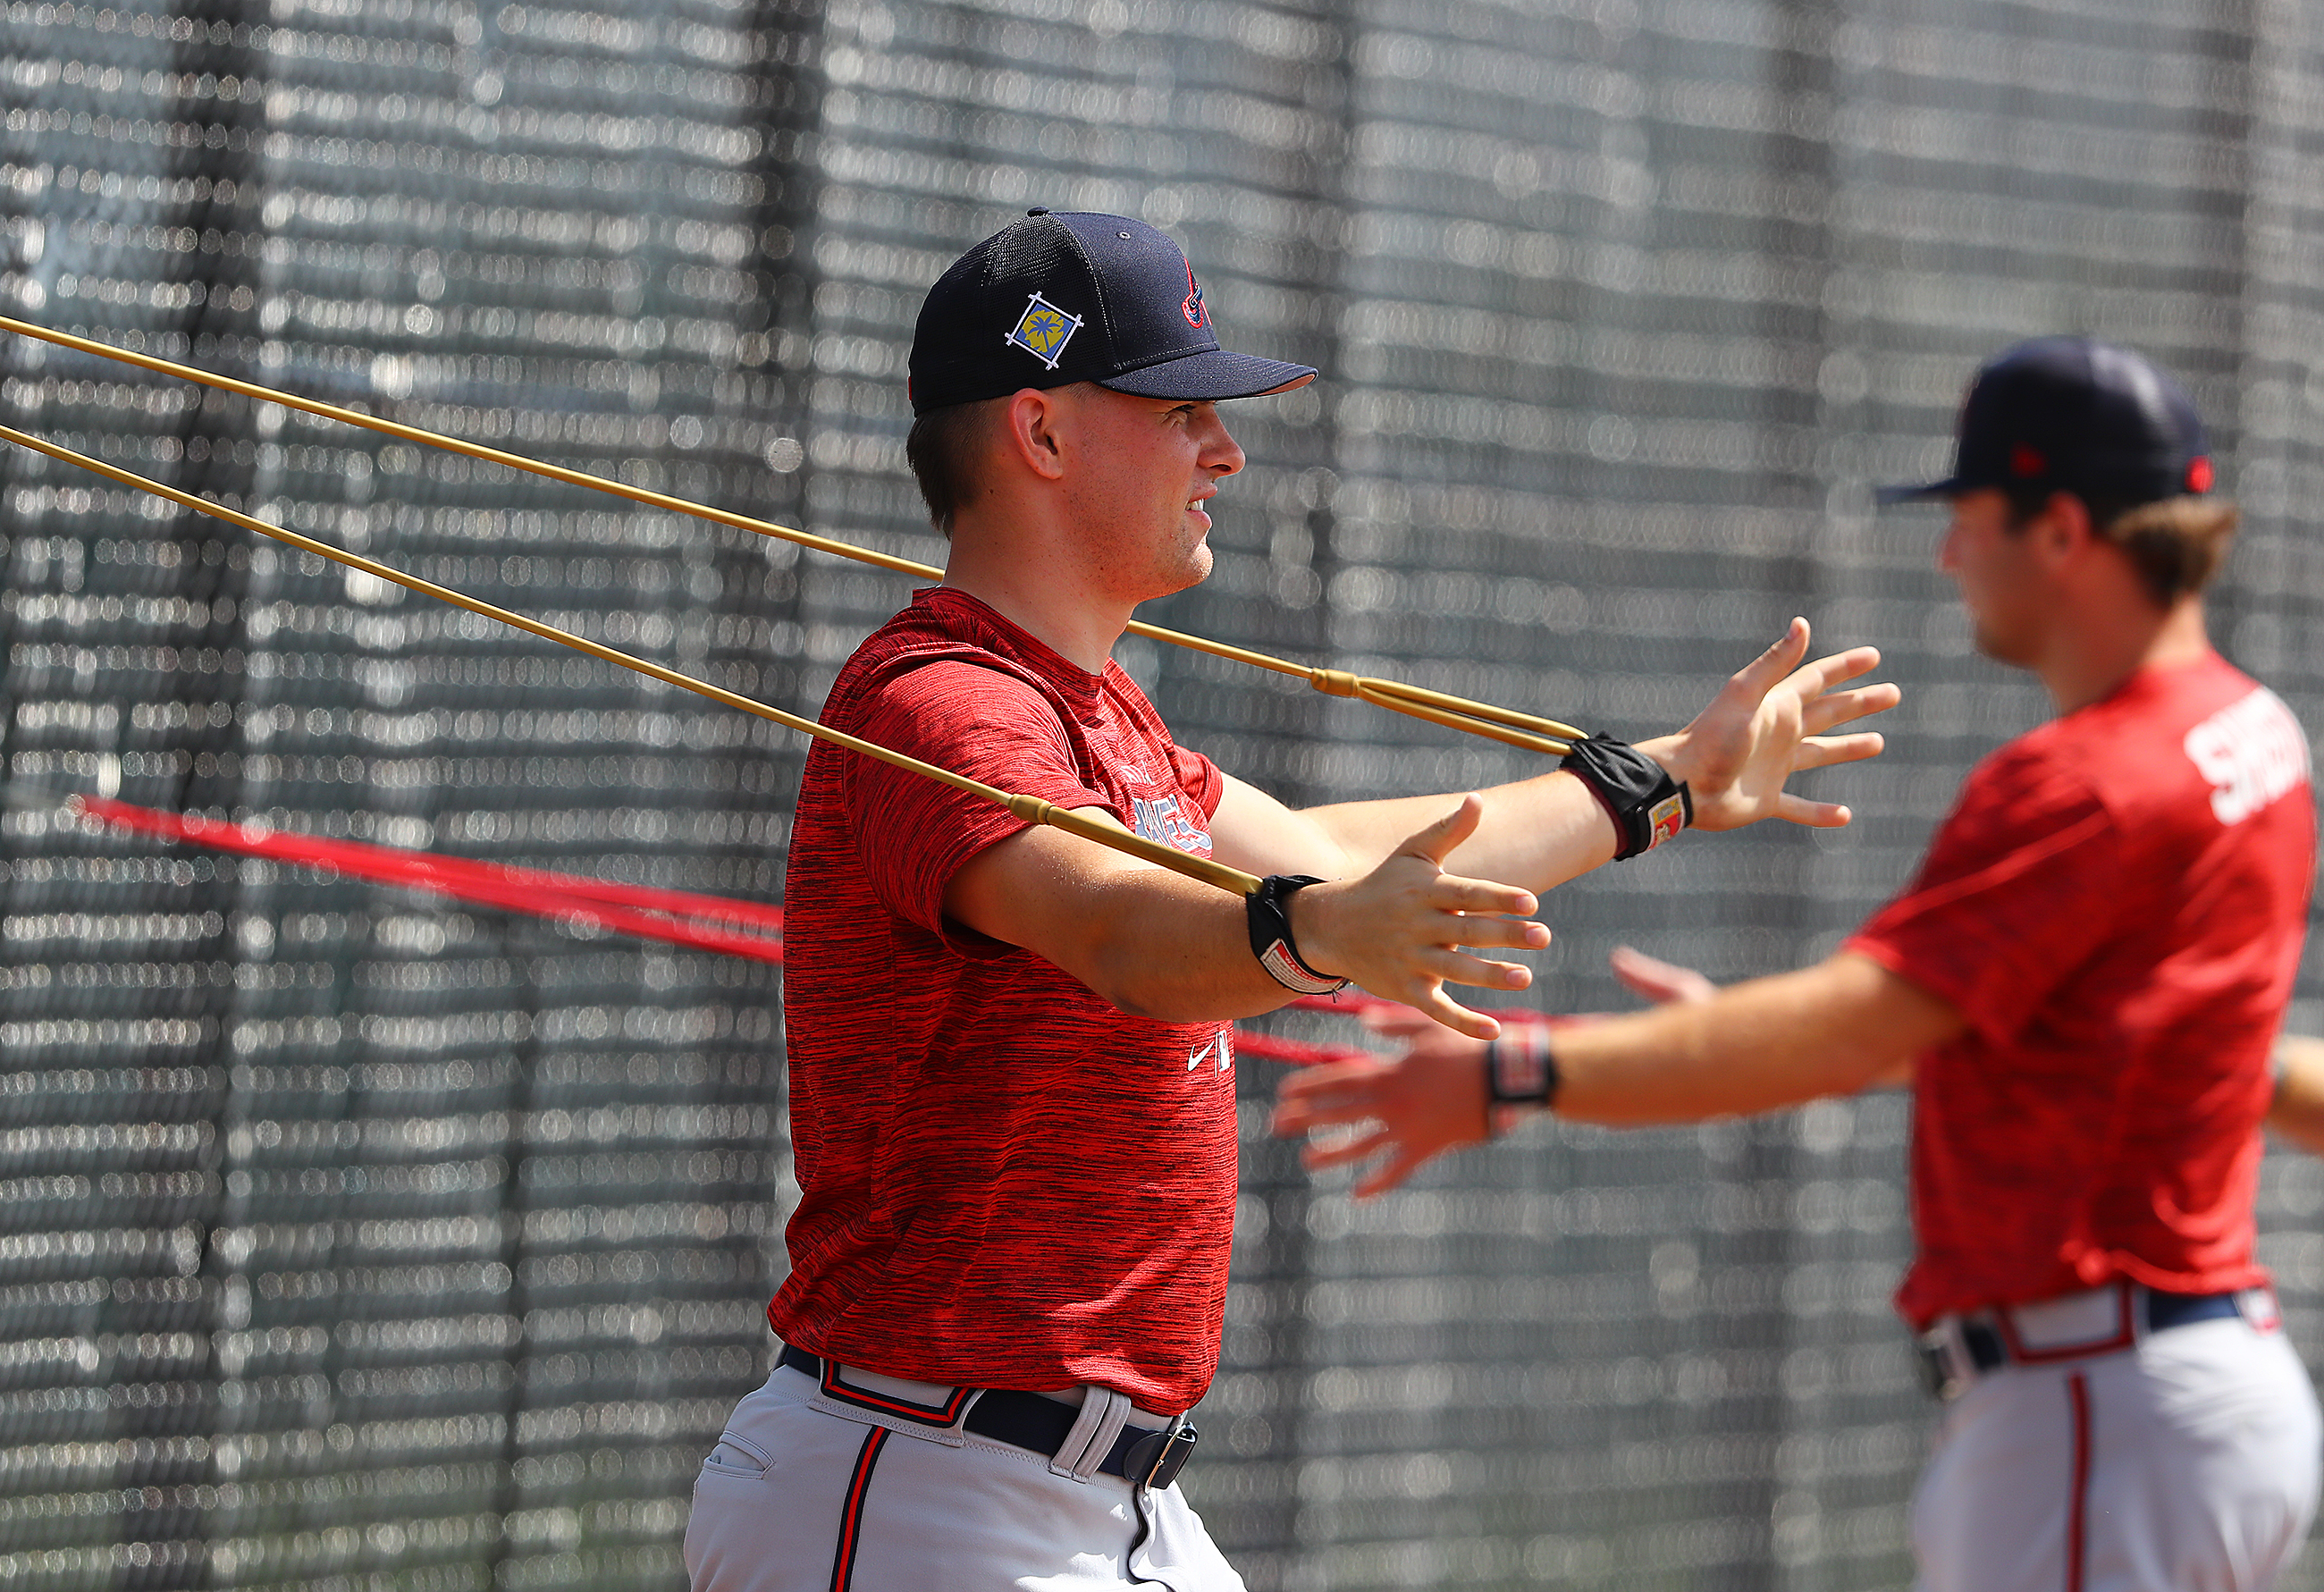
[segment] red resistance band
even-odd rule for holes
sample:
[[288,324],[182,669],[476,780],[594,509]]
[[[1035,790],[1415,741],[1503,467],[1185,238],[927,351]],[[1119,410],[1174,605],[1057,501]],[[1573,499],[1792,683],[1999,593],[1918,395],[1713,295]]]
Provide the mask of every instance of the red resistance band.
[[778,964],[783,961],[780,908],[718,897],[610,882],[571,874],[506,866],[420,851],[318,837],[143,808],[101,797],[79,796],[69,804],[72,809],[107,824],[162,838],[280,862],[321,868],[374,883],[416,889],[583,928],[619,933]]
[[[615,883],[573,874],[503,865],[411,849],[318,837],[138,806],[108,798],[83,796],[69,800],[69,810],[115,828],[281,863],[318,868],[381,885],[414,889],[503,911],[540,917],[586,931],[611,932],[780,965],[784,959],[780,907],[696,893]],[[1364,1057],[1364,1051],[1238,1030],[1234,1041],[1238,1054],[1296,1065]],[[1337,998],[1305,997],[1292,1006],[1352,1016],[1392,1003],[1353,991]],[[1544,1021],[1537,1013],[1510,1011],[1496,1014],[1504,1021]]]

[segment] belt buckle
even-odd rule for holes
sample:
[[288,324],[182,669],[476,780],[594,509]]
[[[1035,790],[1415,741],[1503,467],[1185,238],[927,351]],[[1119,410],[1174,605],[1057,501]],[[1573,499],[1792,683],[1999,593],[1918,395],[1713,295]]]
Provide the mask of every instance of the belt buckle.
[[[1164,1490],[1173,1484],[1192,1455],[1199,1436],[1192,1422],[1183,1422],[1175,1430],[1154,1432],[1134,1444],[1125,1457],[1124,1474],[1135,1486],[1151,1490]],[[1152,1445],[1152,1457],[1149,1462],[1145,1451]]]

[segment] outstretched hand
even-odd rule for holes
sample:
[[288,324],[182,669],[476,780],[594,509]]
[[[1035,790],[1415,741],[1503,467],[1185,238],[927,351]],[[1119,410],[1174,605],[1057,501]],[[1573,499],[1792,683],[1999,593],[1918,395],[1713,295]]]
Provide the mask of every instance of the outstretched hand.
[[1694,827],[1712,831],[1737,828],[1771,816],[1816,827],[1845,826],[1853,815],[1845,805],[1807,800],[1783,788],[1794,772],[1876,757],[1886,742],[1877,732],[1828,735],[1832,728],[1895,705],[1902,693],[1891,683],[1838,690],[1833,688],[1877,667],[1879,651],[1867,645],[1802,666],[1811,638],[1807,621],[1796,617],[1780,640],[1731,678],[1707,707],[1683,731],[1639,745],[1691,789]]
[[1544,948],[1550,941],[1549,930],[1530,917],[1539,904],[1530,890],[1444,873],[1442,860],[1474,833],[1482,813],[1481,800],[1471,793],[1451,813],[1411,836],[1368,875],[1309,886],[1291,896],[1289,909],[1301,959],[1318,972],[1348,979],[1372,994],[1416,1008],[1436,1024],[1481,1040],[1499,1034],[1499,1023],[1456,1003],[1444,991],[1447,983],[1504,990],[1523,989],[1532,981],[1528,968],[1473,954],[1470,947]]
[[1426,1021],[1390,1016],[1372,1026],[1406,1035],[1406,1052],[1396,1058],[1367,1057],[1309,1065],[1281,1079],[1271,1131],[1279,1137],[1297,1137],[1315,1128],[1360,1128],[1348,1137],[1306,1145],[1302,1164],[1318,1170],[1385,1155],[1385,1159],[1358,1180],[1352,1192],[1362,1199],[1396,1188],[1425,1161],[1446,1150],[1485,1140],[1488,1133],[1482,1044]]
[[[1384,1157],[1353,1185],[1357,1197],[1368,1198],[1397,1187],[1434,1155],[1488,1138],[1482,1043],[1455,1034],[1410,1006],[1388,1006],[1368,1009],[1361,1019],[1375,1035],[1404,1041],[1406,1049],[1396,1057],[1364,1057],[1305,1066],[1280,1081],[1271,1130],[1277,1136],[1296,1137],[1314,1129],[1356,1128],[1347,1136],[1306,1146],[1302,1163],[1311,1171]],[[1609,968],[1625,988],[1659,1004],[1700,1002],[1716,994],[1716,985],[1696,970],[1661,961],[1625,945],[1609,954]],[[1599,1021],[1594,1016],[1566,1020]]]

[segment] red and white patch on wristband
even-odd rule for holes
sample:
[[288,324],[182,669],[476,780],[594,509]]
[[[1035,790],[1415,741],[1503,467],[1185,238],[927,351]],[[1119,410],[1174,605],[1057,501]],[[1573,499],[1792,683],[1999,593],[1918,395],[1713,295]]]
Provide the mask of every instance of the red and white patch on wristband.
[[1674,793],[1649,809],[1649,833],[1646,848],[1650,850],[1677,836],[1686,826],[1685,803],[1683,795]]
[[1328,979],[1305,967],[1291,952],[1285,942],[1277,939],[1259,960],[1278,984],[1297,993],[1314,995],[1333,993],[1344,988],[1349,980],[1342,979]]

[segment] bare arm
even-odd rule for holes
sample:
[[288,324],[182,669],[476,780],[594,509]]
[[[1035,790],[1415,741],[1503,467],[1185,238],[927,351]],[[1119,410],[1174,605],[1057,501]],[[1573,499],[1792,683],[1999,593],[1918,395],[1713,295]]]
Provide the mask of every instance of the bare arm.
[[[1699,971],[1667,962],[1623,944],[1609,955],[1609,967],[1618,981],[1632,991],[1660,1004],[1680,1001],[1703,1001],[1714,998],[1719,988]],[[1916,1055],[1907,1057],[1874,1075],[1862,1086],[1867,1089],[1908,1088],[1913,1081]]]
[[2279,1077],[2266,1124],[2287,1140],[2311,1154],[2324,1155],[2324,1039],[2287,1034],[2278,1038],[2274,1053]]
[[[945,915],[993,939],[1030,950],[1056,965],[1120,1009],[1167,1021],[1194,1022],[1239,1017],[1278,1008],[1295,997],[1267,973],[1251,953],[1242,898],[1056,831],[1037,825],[989,847],[961,868],[945,889]],[[1303,888],[1291,897],[1290,915],[1301,957],[1320,972],[1347,977],[1375,994],[1413,1004],[1467,1034],[1489,1036],[1499,1025],[1452,1003],[1442,988],[1446,981],[1499,989],[1523,989],[1531,980],[1528,969],[1469,953],[1462,946],[1537,948],[1549,943],[1546,928],[1524,919],[1538,907],[1530,891],[1445,874],[1440,860],[1474,829],[1480,807],[1472,796],[1437,816],[1366,872]],[[1262,872],[1314,872],[1296,851],[1255,860]]]
[[1708,1001],[1665,1007],[1561,1035],[1559,1115],[1609,1126],[1641,1126],[1765,1111],[1831,1095],[1857,1092],[1931,1048],[1961,1034],[1967,1025],[1954,1007],[1862,955],[1845,952],[1811,968],[1733,986]]
[[[1792,773],[1877,756],[1884,743],[1877,732],[1827,736],[1827,730],[1894,705],[1899,695],[1895,686],[1835,688],[1877,666],[1878,651],[1864,647],[1803,666],[1810,638],[1807,622],[1795,620],[1781,640],[1729,679],[1702,714],[1682,732],[1638,745],[1691,788],[1697,828],[1722,831],[1773,816],[1823,828],[1843,825],[1851,818],[1846,806],[1809,801],[1783,788]],[[1593,795],[1574,776],[1554,771],[1481,792],[1481,822],[1447,861],[1463,872],[1545,891],[1611,859],[1617,845],[1612,824]],[[1369,869],[1416,829],[1442,814],[1446,797],[1434,796],[1331,805],[1294,813],[1246,787],[1232,787],[1213,827],[1221,859],[1251,869],[1259,856],[1295,853],[1310,859],[1309,871],[1325,877]]]
[[[1964,1021],[1952,1006],[1860,955],[1846,952],[1812,968],[1729,987],[1709,999],[1675,1002],[1650,1011],[1558,1031],[1558,1116],[1623,1127],[1766,1111],[1830,1095],[1855,1092],[1963,1030]],[[1429,1156],[1485,1137],[1486,1096],[1479,1044],[1445,1034],[1420,1034],[1403,1057],[1328,1063],[1290,1074],[1280,1085],[1275,1131],[1293,1137],[1312,1128],[1373,1125],[1352,1140],[1308,1149],[1306,1162],[1317,1168],[1385,1154],[1387,1160],[1357,1185],[1361,1195],[1393,1188]]]

